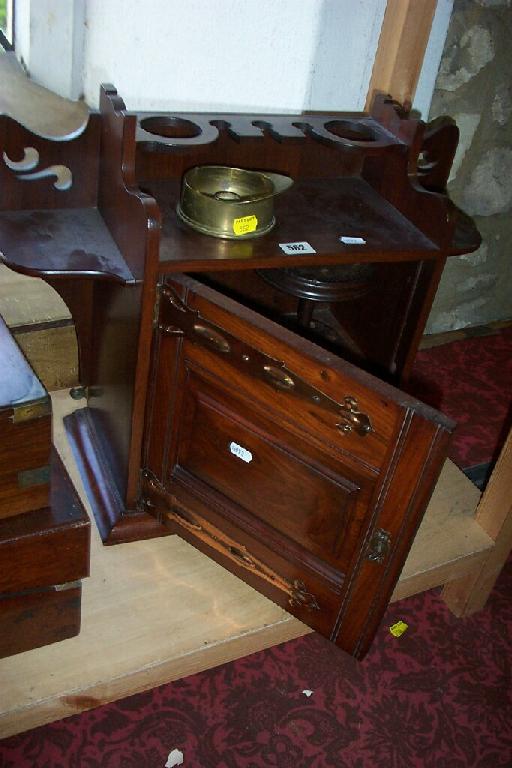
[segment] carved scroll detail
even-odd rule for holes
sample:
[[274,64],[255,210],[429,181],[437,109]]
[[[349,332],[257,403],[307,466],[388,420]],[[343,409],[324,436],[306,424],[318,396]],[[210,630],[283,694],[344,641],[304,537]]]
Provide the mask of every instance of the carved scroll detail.
[[28,147],[24,149],[24,156],[22,160],[18,161],[12,161],[4,150],[3,155],[3,159],[5,164],[16,176],[19,180],[26,181],[31,181],[56,176],[53,186],[60,191],[65,191],[71,188],[73,182],[71,169],[61,164],[52,165],[45,169],[34,171],[39,164],[39,153],[34,147]]
[[275,587],[288,594],[288,604],[292,607],[301,608],[307,611],[320,611],[320,606],[315,596],[308,591],[303,581],[295,579],[292,583],[277,573],[247,550],[245,546],[239,544],[202,518],[198,520],[193,512],[182,504],[173,494],[169,493],[165,487],[150,470],[144,469],[142,473],[143,496],[141,505],[148,511],[157,511],[159,507],[164,507],[164,517],[193,534],[207,545],[239,566],[252,572]]

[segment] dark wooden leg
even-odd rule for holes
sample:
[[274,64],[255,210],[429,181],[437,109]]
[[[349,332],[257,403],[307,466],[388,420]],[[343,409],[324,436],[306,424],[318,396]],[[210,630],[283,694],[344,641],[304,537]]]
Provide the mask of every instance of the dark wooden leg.
[[309,328],[311,323],[313,314],[314,306],[314,302],[308,299],[299,299],[297,307],[297,314],[298,324],[302,327]]

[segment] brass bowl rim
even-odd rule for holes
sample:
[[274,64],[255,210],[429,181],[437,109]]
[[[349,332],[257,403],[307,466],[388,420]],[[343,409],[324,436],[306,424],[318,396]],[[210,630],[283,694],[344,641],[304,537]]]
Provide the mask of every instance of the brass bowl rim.
[[[275,187],[270,174],[265,172],[232,166],[228,166],[207,164],[208,165],[195,166],[187,170],[183,176],[182,187],[186,187],[194,193],[204,198],[218,202],[226,203],[230,205],[241,205],[247,203],[249,204],[262,201],[275,196],[276,192]],[[222,169],[220,170],[238,172],[242,174],[263,179],[267,182],[270,188],[268,192],[260,194],[255,193],[255,197],[243,197],[238,200],[224,200],[217,198],[213,195],[206,192],[191,183],[189,177],[193,175],[199,174],[205,169],[212,170]]]

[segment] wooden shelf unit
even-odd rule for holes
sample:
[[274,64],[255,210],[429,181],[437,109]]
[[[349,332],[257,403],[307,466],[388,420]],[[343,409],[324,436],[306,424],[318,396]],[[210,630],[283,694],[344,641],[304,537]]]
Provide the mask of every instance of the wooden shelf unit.
[[[1,117],[1,140],[10,163],[1,167],[0,236],[5,239],[4,260],[15,270],[41,276],[59,292],[69,306],[76,325],[80,351],[81,380],[89,396],[88,417],[71,419],[104,537],[111,543],[168,535],[170,530],[141,493],[141,467],[152,451],[148,446],[148,398],[152,397],[154,354],[153,325],[159,326],[157,297],[170,272],[227,270],[353,263],[366,260],[380,264],[379,292],[351,317],[362,339],[369,316],[373,323],[367,358],[396,379],[407,378],[447,255],[460,251],[461,215],[446,197],[442,188],[449,172],[447,157],[439,151],[446,129],[453,138],[453,124],[438,126],[433,139],[419,122],[407,119],[396,105],[385,99],[377,100],[372,116],[149,116],[128,113],[113,88],[102,91],[100,114],[91,115],[85,130],[73,141],[50,143]],[[278,228],[263,240],[223,243],[184,230],[176,222],[174,210],[180,174],[193,164],[217,162],[289,173],[297,180],[295,190],[277,203]],[[419,533],[421,553],[425,542],[447,530],[463,532],[464,548],[452,547],[456,534],[446,538],[442,564],[427,564],[407,572],[396,596],[473,572],[473,566],[486,562],[493,545],[467,515],[456,515]],[[410,518],[398,537],[400,556],[404,558],[438,469],[449,425],[439,416],[437,434],[422,460],[426,474]],[[71,189],[47,192],[48,178],[30,179],[22,159],[27,147],[35,147],[44,166],[65,165],[74,177]],[[380,384],[375,399],[379,422],[392,434],[390,414],[410,407],[415,419],[438,419]],[[288,257],[278,250],[282,238],[315,240],[316,258]],[[363,251],[339,244],[340,234],[365,236],[369,248]],[[383,608],[399,570],[396,557],[379,598]],[[371,380],[341,363],[335,376],[350,373],[364,390]],[[423,170],[417,162],[424,138],[433,162]],[[463,247],[469,251],[479,244],[471,226]],[[368,460],[369,476],[379,472]],[[375,516],[365,536],[375,531]]]

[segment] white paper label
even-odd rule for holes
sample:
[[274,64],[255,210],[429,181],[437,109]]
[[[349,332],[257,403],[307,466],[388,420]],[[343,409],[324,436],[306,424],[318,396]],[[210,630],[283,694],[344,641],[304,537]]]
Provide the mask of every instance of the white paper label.
[[317,252],[308,242],[304,241],[295,242],[282,244],[279,244],[279,246],[286,255],[305,254],[313,254]]
[[232,441],[229,446],[230,452],[235,456],[243,461],[247,463],[251,462],[253,457],[251,452],[238,444]]
[[343,243],[349,245],[363,245],[367,244],[365,239],[361,237],[356,237],[342,236],[338,239]]

